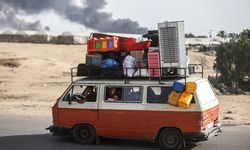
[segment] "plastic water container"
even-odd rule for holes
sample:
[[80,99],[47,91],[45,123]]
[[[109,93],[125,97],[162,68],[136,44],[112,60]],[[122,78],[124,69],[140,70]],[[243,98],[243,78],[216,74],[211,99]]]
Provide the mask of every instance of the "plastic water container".
[[168,103],[175,106],[178,106],[178,102],[181,95],[181,93],[178,93],[174,91],[172,91],[168,99]]
[[189,93],[184,91],[181,95],[179,99],[178,104],[179,107],[188,108],[193,97],[193,95]]
[[179,93],[183,91],[184,91],[184,89],[185,85],[183,83],[176,81],[173,83],[172,89],[177,92]]
[[109,40],[108,41],[108,48],[113,48],[114,47],[113,44],[113,40],[111,39]]
[[119,50],[119,38],[115,37],[111,37],[113,38],[109,38],[108,41],[108,49],[111,50],[116,51],[114,50]]
[[96,40],[95,43],[95,47],[96,49],[100,49],[101,48],[101,44],[100,40]]
[[103,40],[101,41],[102,45],[102,49],[107,49],[107,44],[108,46],[107,41],[108,40]]
[[185,91],[189,93],[194,93],[197,87],[197,86],[195,82],[188,82],[186,83],[186,87]]

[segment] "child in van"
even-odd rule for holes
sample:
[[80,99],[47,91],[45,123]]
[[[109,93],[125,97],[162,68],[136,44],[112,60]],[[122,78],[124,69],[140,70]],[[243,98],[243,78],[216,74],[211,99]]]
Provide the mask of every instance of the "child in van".
[[110,88],[109,89],[109,93],[106,95],[108,95],[107,100],[110,101],[114,101],[119,100],[118,92],[117,92],[116,88],[112,87]]

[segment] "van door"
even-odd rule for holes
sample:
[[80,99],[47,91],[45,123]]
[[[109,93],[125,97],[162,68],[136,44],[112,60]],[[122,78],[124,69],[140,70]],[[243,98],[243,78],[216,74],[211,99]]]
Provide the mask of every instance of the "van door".
[[65,93],[62,97],[58,104],[59,114],[59,123],[61,127],[67,127],[72,128],[75,124],[80,123],[88,122],[89,123],[93,122],[97,120],[98,112],[98,101],[99,85],[95,85],[91,84],[92,85],[78,84],[73,84]]
[[99,133],[104,136],[111,137],[120,137],[137,138],[145,134],[142,129],[144,117],[143,119],[143,114],[141,111],[143,107],[142,103],[143,93],[143,86],[133,86],[109,85],[104,87],[104,93],[103,98],[99,112],[99,122],[100,126],[98,128]]

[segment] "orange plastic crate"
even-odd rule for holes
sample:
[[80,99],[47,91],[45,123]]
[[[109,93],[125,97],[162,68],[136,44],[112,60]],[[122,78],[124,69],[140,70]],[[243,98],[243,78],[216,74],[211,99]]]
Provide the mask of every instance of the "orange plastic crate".
[[119,49],[119,38],[115,37],[111,37],[113,38],[96,39],[89,39],[87,42],[87,48],[88,54],[92,54],[96,52],[101,52],[114,51],[118,51]]
[[95,47],[96,51],[102,50],[101,49],[101,40],[95,40]]

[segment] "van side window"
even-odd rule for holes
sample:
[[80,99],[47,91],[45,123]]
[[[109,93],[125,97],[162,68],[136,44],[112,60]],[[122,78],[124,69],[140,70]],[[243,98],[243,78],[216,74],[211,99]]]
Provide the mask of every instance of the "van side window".
[[166,105],[168,98],[168,97],[171,91],[171,87],[161,86],[150,86],[152,87],[148,87],[147,90],[147,103],[165,103]]
[[72,86],[68,93],[64,96],[63,101],[70,101],[68,100],[74,101],[79,103],[90,102],[96,102],[97,92],[97,87],[95,86],[89,86],[79,85],[76,85]]
[[106,93],[105,100],[105,102],[118,102],[133,103],[137,103],[142,101],[142,87],[127,86],[121,87],[123,86],[107,86],[105,89]]
[[195,99],[193,95],[191,102],[191,103],[195,103]]

